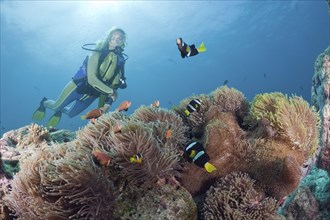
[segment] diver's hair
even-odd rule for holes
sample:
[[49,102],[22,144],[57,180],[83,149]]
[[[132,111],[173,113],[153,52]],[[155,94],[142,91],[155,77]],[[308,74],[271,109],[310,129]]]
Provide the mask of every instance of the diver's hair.
[[124,38],[124,42],[122,48],[124,48],[125,47],[127,43],[126,44],[127,35],[124,30],[115,26],[114,26],[108,31],[107,32],[106,37],[101,41],[97,42],[96,45],[95,49],[99,51],[103,50],[108,47],[110,39],[111,39],[112,35],[116,32],[120,32],[122,33]]

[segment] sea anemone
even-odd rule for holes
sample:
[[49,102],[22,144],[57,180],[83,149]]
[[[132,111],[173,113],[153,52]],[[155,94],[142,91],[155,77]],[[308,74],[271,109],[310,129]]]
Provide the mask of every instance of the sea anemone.
[[276,216],[277,204],[275,199],[271,198],[265,198],[264,192],[257,192],[255,184],[255,180],[251,179],[246,173],[239,173],[233,172],[221,178],[207,191],[204,206],[204,215],[206,219],[222,219],[226,220],[243,219],[274,219]]
[[182,123],[182,121],[178,115],[174,113],[174,112],[164,108],[158,108],[151,106],[145,106],[143,105],[136,109],[132,116],[133,118],[146,123],[151,122],[159,121],[163,122],[178,123]]
[[103,115],[96,120],[95,123],[90,123],[86,125],[82,130],[77,131],[76,142],[79,143],[78,146],[83,146],[92,150],[97,148],[105,150],[110,152],[110,146],[112,142],[112,137],[114,133],[115,126],[119,124],[122,125],[129,121],[129,117],[123,114],[116,112],[112,112]]
[[300,97],[296,96],[292,96],[288,101],[278,102],[278,110],[276,113],[278,120],[279,133],[283,138],[287,140],[292,144],[293,148],[297,148],[305,152],[306,157],[310,156],[315,153],[318,145],[319,135],[319,117],[317,113],[313,107],[310,107],[308,103]]
[[[170,148],[166,148],[159,143],[155,137],[152,128],[142,122],[137,121],[133,122],[133,121],[125,125],[125,126],[120,134],[113,136],[111,148],[114,155],[114,162],[124,170],[124,174],[131,182],[139,184],[143,183],[148,184],[155,182],[157,179],[165,177],[175,176],[179,175],[178,170],[180,169],[178,153]],[[138,154],[142,156],[142,162],[139,163],[130,161],[130,158]]]
[[132,116],[132,120],[138,120],[142,122],[149,127],[152,128],[154,136],[161,145],[164,145],[164,147],[170,147],[171,149],[176,151],[180,149],[182,150],[187,142],[188,138],[187,137],[188,127],[184,125],[182,118],[174,112],[163,108],[156,108],[152,106],[142,106],[136,110]]
[[[209,108],[212,104],[212,100],[210,99],[209,95],[201,94],[202,95],[197,95],[191,96],[181,101],[179,106],[174,108],[173,110],[183,118],[185,123],[192,128],[195,127],[201,127],[205,126],[206,122],[205,114],[206,114]],[[184,112],[189,104],[193,99],[199,99],[201,102],[201,106],[199,111],[197,111],[191,112],[189,116],[187,117]]]
[[[300,97],[294,96],[290,98],[281,93],[266,93],[264,94],[260,94],[255,97],[252,103],[249,115],[244,120],[246,125],[268,125],[264,128],[269,130],[269,126],[271,126],[271,132],[276,133],[274,136],[279,139],[287,142],[291,145],[292,149],[296,149],[304,151],[306,158],[315,153],[318,145],[318,131],[319,117],[314,108],[309,106],[309,104]],[[263,120],[268,123],[258,123]]]
[[14,213],[19,219],[77,219],[81,218],[90,219],[110,219],[115,206],[115,196],[112,187],[113,184],[106,178],[102,177],[100,168],[95,166],[90,156],[88,156],[88,150],[81,148],[78,152],[72,144],[62,144],[60,145],[54,145],[50,148],[43,149],[37,152],[21,164],[21,171],[15,176],[11,183],[12,188],[9,194],[5,198],[5,203]]
[[218,88],[211,93],[211,96],[213,99],[214,104],[219,108],[221,112],[230,112],[234,114],[237,117],[242,120],[243,118],[247,113],[249,107],[249,103],[247,99],[244,97],[243,93],[233,88],[229,88],[229,87],[225,85]]

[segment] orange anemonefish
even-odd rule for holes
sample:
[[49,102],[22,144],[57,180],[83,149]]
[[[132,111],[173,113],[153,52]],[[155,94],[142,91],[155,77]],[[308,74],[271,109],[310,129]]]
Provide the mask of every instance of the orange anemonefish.
[[127,100],[126,100],[121,103],[120,104],[118,108],[117,107],[117,111],[120,111],[118,112],[123,111],[127,111],[130,106],[131,106],[131,102]]
[[90,111],[86,114],[82,116],[81,115],[81,119],[91,119],[92,124],[95,120],[97,118],[104,114],[106,112],[107,112],[110,107],[110,105],[106,104],[102,107],[97,109],[94,109]]
[[137,163],[141,164],[143,160],[142,154],[138,153],[136,154],[135,154],[131,157],[130,158],[130,162],[133,163]]
[[172,129],[168,129],[170,130],[167,130],[166,134],[165,138],[166,136],[166,139],[169,139],[170,138],[172,133]]
[[200,99],[194,99],[190,101],[188,105],[184,111],[184,112],[187,117],[191,115],[189,114],[196,111],[198,112],[200,111],[201,105],[202,103]]
[[105,166],[109,166],[111,163],[111,157],[109,156],[105,153],[99,150],[93,150],[92,152],[93,160],[97,165],[105,167]]
[[205,168],[206,171],[210,173],[216,170],[216,166],[215,168],[211,163],[208,162],[210,159],[203,146],[201,143],[195,141],[195,142],[190,143],[186,146],[185,150],[185,154],[186,158],[190,163],[192,162],[196,165],[202,168]]
[[121,132],[122,126],[121,124],[116,124],[113,128],[113,132],[116,133]]
[[155,100],[153,104],[154,107],[158,108],[160,105],[160,104],[159,100]]

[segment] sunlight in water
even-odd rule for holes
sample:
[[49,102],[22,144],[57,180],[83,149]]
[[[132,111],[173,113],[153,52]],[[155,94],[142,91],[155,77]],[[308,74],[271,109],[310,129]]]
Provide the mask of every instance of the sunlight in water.
[[86,6],[87,9],[91,11],[96,12],[102,11],[111,8],[113,10],[118,10],[120,6],[120,1],[107,1],[99,0],[95,0],[93,1],[89,1],[85,2]]

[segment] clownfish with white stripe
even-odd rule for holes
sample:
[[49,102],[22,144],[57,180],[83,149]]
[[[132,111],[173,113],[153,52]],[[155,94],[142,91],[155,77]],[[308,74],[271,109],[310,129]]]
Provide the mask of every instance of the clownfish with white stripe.
[[216,167],[207,161],[211,160],[210,159],[203,146],[201,143],[195,141],[195,142],[190,143],[186,146],[185,150],[185,154],[186,158],[190,163],[192,162],[196,165],[202,168],[205,168],[206,171],[210,173],[216,170]]
[[130,163],[136,163],[141,164],[143,160],[143,158],[142,154],[138,153],[136,154],[134,154],[134,155],[130,157]]
[[191,113],[196,111],[199,112],[201,107],[202,103],[200,99],[195,99],[191,100],[184,111],[184,112],[187,117],[190,116]]
[[189,45],[182,40],[182,38],[177,38],[176,41],[176,43],[181,54],[181,56],[182,58],[194,56],[200,53],[201,52],[205,52],[206,50],[206,48],[203,41],[197,49],[194,44],[190,45]]

